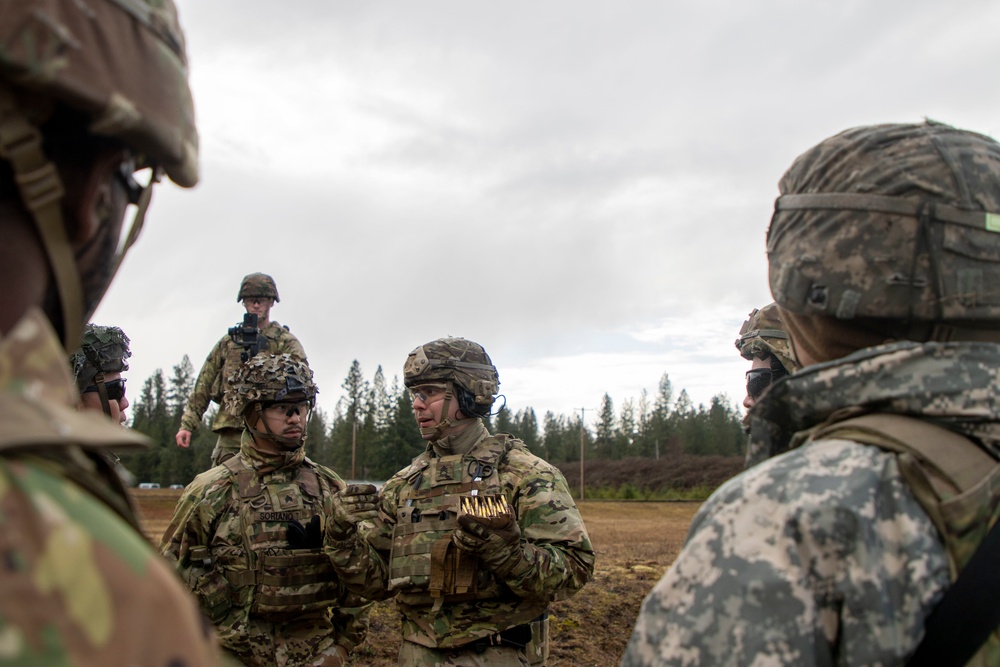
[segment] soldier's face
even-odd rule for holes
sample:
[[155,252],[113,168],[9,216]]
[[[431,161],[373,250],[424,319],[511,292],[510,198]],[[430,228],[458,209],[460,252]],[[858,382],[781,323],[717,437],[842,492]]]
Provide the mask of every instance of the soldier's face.
[[[119,399],[109,398],[108,405],[111,413],[110,418],[115,423],[124,423],[126,418],[125,410],[130,404],[125,394],[125,388],[123,384],[121,387],[121,396]],[[100,413],[104,412],[99,392],[95,391],[86,391],[81,394],[83,409],[95,411]],[[119,372],[105,373],[105,384],[114,383],[122,377]]]
[[444,431],[443,436],[459,431],[468,426],[468,422],[460,422],[456,425],[459,419],[459,412],[458,401],[453,397],[447,404],[447,413],[445,413],[445,394],[446,386],[442,384],[427,384],[413,387],[410,392],[414,416],[423,438],[427,441],[435,437],[426,431],[433,428],[447,417],[453,423]]
[[265,297],[247,297],[242,301],[247,313],[257,315],[259,320],[265,320],[269,319],[269,313],[270,309],[273,304],[273,299]]
[[[769,355],[763,359],[760,359],[756,357],[753,358],[751,369],[751,376],[753,371],[765,369],[770,370],[770,363],[771,355]],[[743,406],[748,410],[752,408],[760,397],[761,393],[757,393],[757,396],[752,396],[750,392],[750,383],[748,380],[747,387],[747,393],[743,401]]]

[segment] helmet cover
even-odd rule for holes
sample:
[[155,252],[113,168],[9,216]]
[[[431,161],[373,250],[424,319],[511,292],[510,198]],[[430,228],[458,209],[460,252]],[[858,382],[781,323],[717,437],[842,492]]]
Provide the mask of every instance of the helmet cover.
[[824,141],[798,157],[783,177],[767,237],[770,290],[783,309],[801,316],[823,315],[840,319],[869,318],[992,329],[1000,319],[1000,223],[1000,144],[986,136],[933,122],[920,124],[889,124],[853,128]]
[[131,355],[129,346],[130,340],[119,327],[96,325],[86,324],[83,335],[83,342],[70,358],[70,363],[78,389],[81,393],[94,383],[95,376],[99,373],[123,372],[129,369],[127,360]]

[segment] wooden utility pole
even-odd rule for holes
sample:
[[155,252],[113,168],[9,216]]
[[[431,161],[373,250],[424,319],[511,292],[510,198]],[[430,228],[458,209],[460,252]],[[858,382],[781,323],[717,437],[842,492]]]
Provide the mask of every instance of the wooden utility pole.
[[585,432],[584,428],[585,418],[585,408],[581,408],[580,445],[580,499],[582,502],[585,498],[584,467],[585,445]]
[[355,475],[356,444],[357,423],[355,418],[353,423],[352,430],[352,445],[351,468],[351,474],[350,478],[353,482],[357,479]]

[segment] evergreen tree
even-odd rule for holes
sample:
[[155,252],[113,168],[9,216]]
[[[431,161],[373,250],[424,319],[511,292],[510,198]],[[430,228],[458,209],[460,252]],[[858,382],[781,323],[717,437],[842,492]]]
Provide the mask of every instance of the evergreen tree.
[[621,453],[618,447],[619,441],[613,402],[609,394],[605,393],[599,411],[598,423],[596,427],[595,444],[597,458],[606,459],[621,459]]

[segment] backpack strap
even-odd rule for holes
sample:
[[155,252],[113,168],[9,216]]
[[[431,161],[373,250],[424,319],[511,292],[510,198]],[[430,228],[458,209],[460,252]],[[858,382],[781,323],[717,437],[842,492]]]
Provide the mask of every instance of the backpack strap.
[[969,438],[934,423],[900,415],[873,413],[819,426],[810,436],[810,440],[841,438],[875,446],[896,453],[902,475],[946,543],[953,582],[926,621],[924,637],[907,667],[928,667],[942,665],[964,665],[974,658],[988,640],[993,650],[1000,621],[1000,539],[1000,463]]

